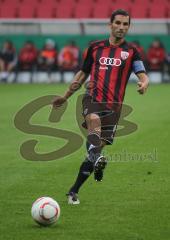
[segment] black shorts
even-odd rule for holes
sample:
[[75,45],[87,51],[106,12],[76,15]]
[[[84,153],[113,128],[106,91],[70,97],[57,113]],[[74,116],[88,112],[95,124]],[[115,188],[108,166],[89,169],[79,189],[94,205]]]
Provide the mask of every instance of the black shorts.
[[[84,119],[88,114],[93,113],[97,114],[100,118],[101,122],[101,139],[103,139],[106,143],[108,145],[112,144],[115,135],[118,122],[120,116],[120,112],[117,112],[113,110],[111,110],[106,107],[106,103],[101,103],[93,101],[92,97],[87,95],[86,94],[82,101],[83,113]],[[83,122],[82,126],[85,128],[87,128],[86,122]]]

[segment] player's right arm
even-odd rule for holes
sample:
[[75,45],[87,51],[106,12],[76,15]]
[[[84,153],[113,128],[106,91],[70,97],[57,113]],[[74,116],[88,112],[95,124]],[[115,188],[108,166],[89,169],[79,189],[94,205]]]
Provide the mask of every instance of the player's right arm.
[[74,77],[73,81],[69,87],[69,88],[64,95],[65,96],[59,97],[55,97],[52,103],[54,107],[58,107],[62,105],[71,95],[79,89],[86,80],[88,77],[91,71],[92,66],[93,62],[93,58],[92,55],[93,49],[91,45],[88,49],[86,57],[85,57],[83,65],[81,69]]
[[59,97],[55,97],[53,101],[53,103],[52,101],[54,107],[58,107],[62,105],[70,96],[80,88],[81,88],[82,84],[85,82],[89,75],[90,74],[83,72],[85,71],[80,70],[74,77],[73,81],[69,87],[69,88],[64,95],[65,96]]

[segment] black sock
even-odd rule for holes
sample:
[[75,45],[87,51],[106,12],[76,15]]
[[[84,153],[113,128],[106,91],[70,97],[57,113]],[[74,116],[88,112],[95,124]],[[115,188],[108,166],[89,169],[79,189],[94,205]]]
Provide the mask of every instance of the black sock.
[[94,165],[96,161],[100,156],[101,155],[102,147],[96,147],[92,145],[89,147],[88,153],[88,157],[89,161],[91,161],[93,164]]
[[91,144],[87,141],[86,142],[86,147],[87,153]]
[[88,178],[90,176],[94,169],[94,164],[97,159],[100,155],[102,148],[103,147],[96,147],[87,142],[86,141],[86,146],[88,154],[88,158],[86,158],[84,162],[81,164],[80,168],[79,173],[76,180],[74,184],[69,191],[70,192],[78,193],[80,188],[83,184]]
[[80,167],[79,173],[76,180],[74,184],[69,191],[70,192],[78,193],[79,189],[82,185],[87,179],[91,174],[93,171],[93,163],[87,159],[82,163],[82,165]]

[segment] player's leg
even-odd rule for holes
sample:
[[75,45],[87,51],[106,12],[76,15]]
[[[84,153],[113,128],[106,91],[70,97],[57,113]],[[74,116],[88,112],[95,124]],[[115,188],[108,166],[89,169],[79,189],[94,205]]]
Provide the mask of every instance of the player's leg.
[[[79,204],[80,202],[77,196],[78,192],[79,192],[80,188],[89,177],[95,169],[95,173],[94,173],[96,181],[98,179],[100,179],[101,182],[101,175],[102,175],[101,171],[104,172],[101,169],[101,161],[103,162],[103,155],[101,159],[99,155],[100,154],[105,144],[102,144],[99,149],[98,147],[94,147],[92,152],[91,154],[91,149],[89,152],[89,148],[92,145],[87,142],[86,141],[86,146],[88,154],[88,155],[84,161],[82,163],[80,167],[78,175],[75,182],[71,188],[70,189],[67,195],[68,195],[68,203],[71,204]],[[95,165],[95,161],[96,159],[100,159],[99,160],[96,166]],[[96,157],[97,155],[99,157]],[[90,157],[88,156],[91,155]],[[103,170],[103,166],[102,168]],[[100,167],[100,171],[99,169]],[[96,156],[95,155],[96,153]]]
[[101,121],[99,115],[95,113],[91,113],[87,115],[86,114],[85,119],[88,131],[87,140],[89,143],[95,146],[99,147],[101,144],[101,138],[100,140],[101,134]]
[[[99,143],[101,132],[101,123],[100,118],[98,115],[91,113],[93,114],[88,114],[85,118],[88,131],[88,135],[92,133],[94,133],[94,137],[96,141],[96,142],[93,140],[94,145],[90,142],[87,140],[86,145],[86,147],[88,155],[81,165],[79,171],[77,178],[74,184],[70,189],[68,195],[68,202],[71,204],[79,204],[79,201],[76,194],[78,193],[80,188],[83,184],[88,178],[94,170],[94,165],[96,161],[100,156],[103,146],[100,140],[100,146]],[[97,135],[98,137],[95,136]]]
[[[101,141],[102,141],[104,145],[112,145],[113,141],[116,131],[118,121],[119,117],[119,113],[115,113],[114,111],[105,111],[107,112],[102,112],[101,119]],[[101,181],[103,177],[103,172],[105,168],[107,163],[105,158],[104,156],[100,156],[95,163],[94,168],[94,176],[96,181]]]
[[[101,156],[101,152],[103,148],[106,144],[105,139],[101,140],[102,121],[98,114],[94,114],[94,113],[86,116],[85,118],[88,130],[88,136],[89,148],[87,149],[88,153],[88,157],[91,162],[93,162],[94,170],[94,179],[97,181],[102,181],[103,177],[103,171],[107,164],[106,159],[102,154]],[[99,114],[102,115],[102,112]]]
[[[74,184],[70,189],[68,195],[68,197],[69,203],[73,204],[77,204],[80,202],[79,201],[76,194],[78,193],[80,188],[83,184],[88,178],[94,170],[95,167],[95,179],[101,181],[104,167],[103,166],[103,162],[106,163],[105,159],[101,154],[102,149],[105,144],[106,143],[101,141],[101,121],[98,112],[100,112],[100,108],[99,104],[93,103],[92,98],[88,96],[85,96],[82,103],[83,103],[83,114],[85,121],[83,125],[88,131],[87,142],[86,146],[88,155],[83,163],[81,164],[77,178]],[[101,173],[102,170],[102,175]]]
[[[107,164],[106,157],[101,154],[95,159],[94,166],[94,179],[99,182],[100,181],[102,181],[103,177],[103,172]],[[106,144],[106,142],[102,140],[101,139],[102,144],[101,142],[102,150]]]

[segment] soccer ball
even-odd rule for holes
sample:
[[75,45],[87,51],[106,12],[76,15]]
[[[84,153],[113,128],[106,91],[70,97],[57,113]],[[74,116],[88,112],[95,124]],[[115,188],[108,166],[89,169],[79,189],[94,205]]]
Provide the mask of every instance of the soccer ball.
[[31,214],[33,219],[39,224],[45,226],[51,225],[55,223],[59,218],[60,214],[60,207],[58,203],[53,199],[49,197],[40,197],[42,198],[38,198],[33,204],[31,210]]

